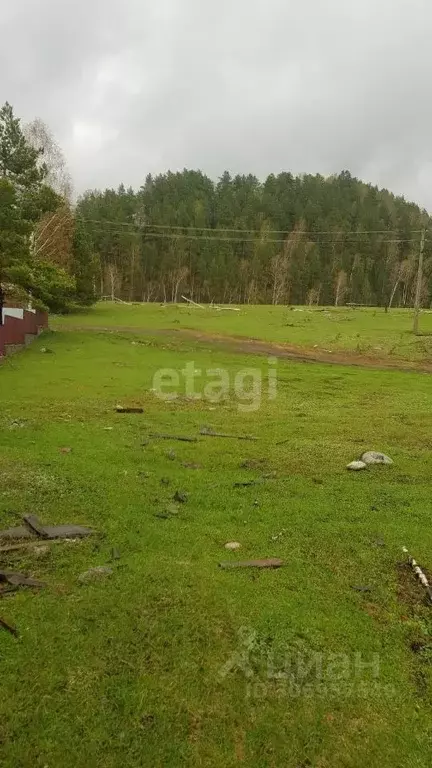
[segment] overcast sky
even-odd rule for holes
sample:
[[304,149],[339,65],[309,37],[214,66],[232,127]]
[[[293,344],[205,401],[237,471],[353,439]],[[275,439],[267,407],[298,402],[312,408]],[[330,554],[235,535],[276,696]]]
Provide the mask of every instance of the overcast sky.
[[215,178],[226,168],[235,173],[254,173],[261,177],[284,170],[328,174],[344,169],[416,201],[432,210],[432,3],[428,0],[43,0],[3,0],[1,12],[0,101],[9,100],[24,121],[38,116],[48,123],[65,151],[77,193],[96,186],[141,185],[147,173],[198,167]]

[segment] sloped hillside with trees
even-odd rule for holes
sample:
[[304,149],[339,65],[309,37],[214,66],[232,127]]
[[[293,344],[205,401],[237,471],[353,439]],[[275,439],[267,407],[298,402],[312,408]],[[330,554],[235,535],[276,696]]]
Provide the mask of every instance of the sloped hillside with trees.
[[[418,206],[352,177],[347,171],[328,178],[318,175],[294,176],[288,172],[270,176],[262,183],[253,175],[231,177],[227,171],[216,183],[199,171],[185,171],[148,177],[138,193],[121,185],[117,190],[90,191],[79,200],[77,210],[100,264],[99,293],[127,300],[177,301],[183,293],[199,302],[282,303],[356,304],[406,306],[413,303],[421,228],[430,226],[429,217]],[[430,304],[432,287],[432,249],[426,241],[422,304]]]

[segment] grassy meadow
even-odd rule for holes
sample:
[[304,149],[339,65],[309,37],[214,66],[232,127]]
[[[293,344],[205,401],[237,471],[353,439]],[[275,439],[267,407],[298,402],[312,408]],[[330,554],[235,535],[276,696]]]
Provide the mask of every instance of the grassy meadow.
[[[352,350],[361,341],[407,359],[425,359],[417,340],[409,335],[409,313],[356,310],[296,312],[284,308],[248,307],[237,313],[176,307],[99,305],[86,314],[53,319],[54,330],[0,366],[0,527],[15,526],[20,515],[33,511],[46,524],[75,523],[91,526],[99,533],[88,540],[41,546],[37,552],[0,553],[2,570],[22,570],[48,585],[38,592],[23,589],[1,600],[0,616],[19,628],[19,639],[0,629],[1,698],[0,761],[7,768],[78,768],[235,766],[300,768],[429,767],[432,744],[432,620],[411,572],[400,565],[404,544],[423,566],[432,570],[431,427],[431,379],[420,373],[277,361],[277,399],[267,399],[268,359],[211,346],[211,339],[180,338],[181,326],[215,334],[239,335],[309,346],[334,344]],[[164,402],[153,393],[155,372],[166,367],[180,372],[190,362],[204,374],[196,379],[196,391],[202,392],[214,368],[225,370],[230,380],[230,394],[219,402],[188,397],[181,385],[176,399]],[[242,368],[253,368],[263,376],[260,408],[244,412],[232,386]],[[390,454],[395,464],[349,473],[345,465],[370,448]],[[220,569],[219,562],[266,557],[282,558],[285,566],[277,570]],[[81,584],[79,575],[95,566],[110,566],[113,574]],[[230,435],[258,437],[253,441],[200,435],[202,426]],[[197,443],[152,438],[155,433],[198,437]],[[143,406],[143,414],[116,414],[116,404]],[[242,543],[238,553],[224,550],[228,541]],[[423,314],[420,325],[432,329],[431,315]],[[173,501],[177,490],[187,495],[185,504]],[[254,486],[234,486],[255,479]]]
[[266,306],[242,306],[238,312],[226,308],[218,310],[209,306],[202,308],[181,304],[174,305],[146,304],[119,305],[108,302],[98,304],[85,315],[72,315],[52,319],[51,327],[60,329],[90,327],[111,329],[120,327],[146,331],[166,329],[175,331],[188,329],[221,336],[234,336],[292,345],[326,351],[341,351],[385,359],[412,361],[430,361],[432,357],[432,312],[424,311],[420,317],[420,336],[412,335],[412,310],[394,309],[386,313],[383,308],[333,308]]

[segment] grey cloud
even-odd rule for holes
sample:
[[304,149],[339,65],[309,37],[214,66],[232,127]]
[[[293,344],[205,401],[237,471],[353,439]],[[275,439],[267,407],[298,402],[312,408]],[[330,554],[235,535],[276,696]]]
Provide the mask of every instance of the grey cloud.
[[218,4],[210,0],[75,0],[71,2],[18,0],[3,14],[0,59],[0,91],[26,120],[38,114],[52,127],[66,152],[78,191],[95,186],[116,186],[120,181],[138,187],[147,173],[196,166],[216,177],[226,168],[234,172],[253,172],[260,176],[280,171],[335,173],[343,168],[432,208],[432,154],[429,137],[432,131],[432,108],[427,97],[432,64],[429,42],[432,30],[432,6],[425,0],[304,0],[300,3],[289,0],[222,0]]

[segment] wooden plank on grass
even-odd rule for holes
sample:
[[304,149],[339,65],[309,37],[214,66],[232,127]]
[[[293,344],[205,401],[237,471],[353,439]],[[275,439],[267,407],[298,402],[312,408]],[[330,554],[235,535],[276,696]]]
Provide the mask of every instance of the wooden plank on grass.
[[219,567],[224,569],[243,568],[278,568],[283,566],[283,561],[277,558],[269,558],[267,559],[262,559],[243,561],[239,561],[223,562],[219,563]]

